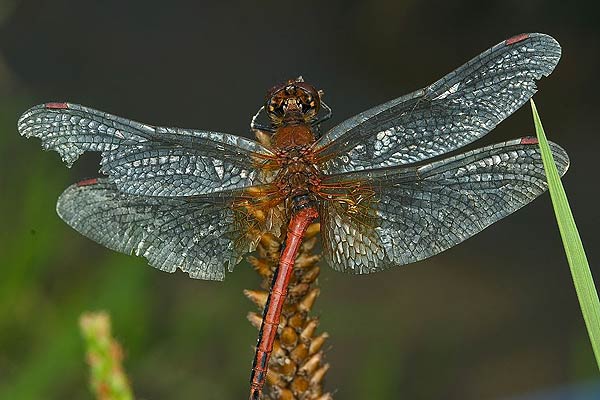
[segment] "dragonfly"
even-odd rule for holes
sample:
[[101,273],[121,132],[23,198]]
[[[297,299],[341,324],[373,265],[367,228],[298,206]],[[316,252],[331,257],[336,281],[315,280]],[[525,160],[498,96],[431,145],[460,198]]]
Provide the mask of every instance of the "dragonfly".
[[[256,348],[250,380],[250,399],[260,399],[294,263],[308,225],[319,221],[324,260],[333,270],[363,275],[423,260],[449,249],[531,202],[548,188],[536,138],[524,137],[468,151],[454,152],[484,136],[534,95],[537,81],[553,72],[562,52],[557,40],[542,33],[527,33],[504,40],[429,86],[372,108],[346,120],[322,133],[321,124],[332,116],[331,108],[322,101],[323,93],[299,77],[271,88],[251,125],[259,140],[213,131],[164,127],[141,123],[73,103],[53,102],[32,107],[19,118],[18,129],[22,136],[40,138],[44,149],[56,150],[69,167],[85,152],[99,152],[101,177],[84,180],[67,188],[57,200],[57,214],[78,232],[113,250],[145,257],[150,265],[169,273],[179,269],[198,279],[220,280],[249,252],[254,250],[261,235],[269,231],[285,239],[269,293]],[[569,167],[569,156],[558,144],[549,144],[561,176]]]

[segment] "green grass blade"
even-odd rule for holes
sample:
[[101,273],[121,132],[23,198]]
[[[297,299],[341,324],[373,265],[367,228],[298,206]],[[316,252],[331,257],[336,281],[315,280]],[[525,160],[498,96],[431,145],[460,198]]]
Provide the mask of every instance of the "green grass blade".
[[558,225],[577,294],[590,339],[597,364],[600,370],[600,303],[586,256],[566,195],[549,146],[534,102],[531,99],[531,104],[536,132],[538,139],[551,197]]

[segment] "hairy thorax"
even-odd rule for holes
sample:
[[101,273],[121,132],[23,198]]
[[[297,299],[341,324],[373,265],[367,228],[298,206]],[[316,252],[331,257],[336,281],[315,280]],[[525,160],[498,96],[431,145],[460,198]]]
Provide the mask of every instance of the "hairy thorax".
[[274,136],[273,146],[278,157],[279,163],[279,170],[274,179],[273,183],[278,187],[280,194],[293,197],[310,193],[314,193],[321,180],[321,173],[315,163],[311,146],[314,142],[315,138],[311,128],[305,124],[293,124],[281,127]]

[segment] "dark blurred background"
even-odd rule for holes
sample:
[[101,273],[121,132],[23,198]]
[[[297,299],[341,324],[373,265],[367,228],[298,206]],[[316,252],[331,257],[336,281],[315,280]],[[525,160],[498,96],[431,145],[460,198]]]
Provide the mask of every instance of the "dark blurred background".
[[[242,296],[242,288],[257,288],[259,277],[244,262],[223,282],[193,281],[181,272],[171,275],[147,267],[144,259],[113,253],[81,236],[59,220],[54,211],[56,198],[71,182],[97,174],[97,158],[88,155],[68,171],[55,153],[41,151],[40,141],[21,138],[15,128],[17,117],[32,104],[54,100],[80,103],[148,123],[215,130],[250,136],[248,124],[270,86],[300,74],[326,92],[326,100],[335,110],[332,124],[374,105],[425,86],[497,42],[521,32],[536,31],[552,34],[563,46],[563,58],[551,77],[541,81],[536,99],[548,136],[568,150],[573,164],[563,180],[597,281],[600,274],[598,186],[600,33],[598,1],[518,0],[488,1],[337,1],[183,2],[3,0],[0,7],[0,399],[89,399],[87,373],[77,323],[80,312],[104,308],[113,315],[115,333],[126,348],[126,366],[139,399],[244,399],[247,395],[249,372],[256,334],[244,315],[255,307]],[[322,294],[317,305],[322,330],[330,332],[328,388],[339,399],[465,399],[598,398],[598,376],[548,196],[543,197],[465,243],[427,261],[375,275],[353,277],[323,268],[320,280]],[[522,108],[476,146],[534,133],[529,107]]]

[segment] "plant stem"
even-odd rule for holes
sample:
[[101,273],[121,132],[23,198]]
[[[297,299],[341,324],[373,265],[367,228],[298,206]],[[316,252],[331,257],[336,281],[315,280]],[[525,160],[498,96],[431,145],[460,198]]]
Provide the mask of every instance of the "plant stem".
[[123,370],[122,365],[123,353],[120,345],[111,335],[111,325],[109,315],[105,312],[89,312],[81,315],[80,320],[80,329],[85,340],[87,351],[87,361],[90,366],[91,374],[91,387],[97,400],[132,400],[133,396],[128,379]]

